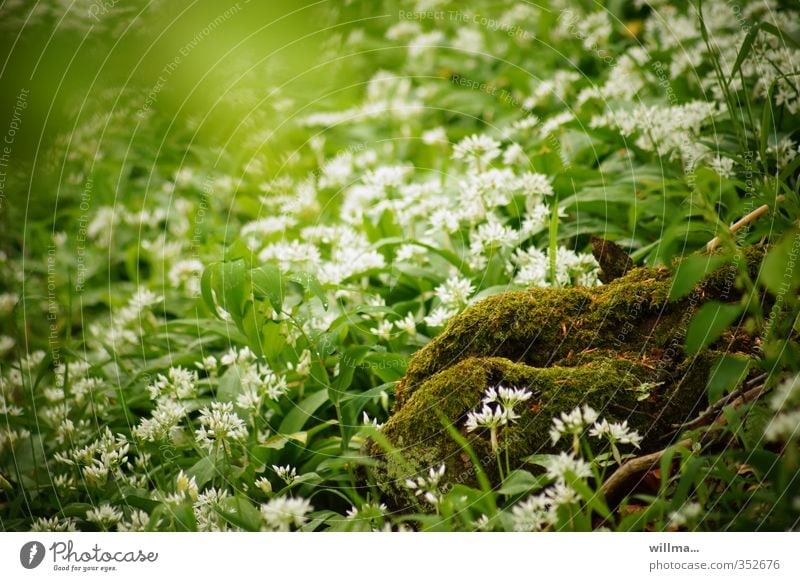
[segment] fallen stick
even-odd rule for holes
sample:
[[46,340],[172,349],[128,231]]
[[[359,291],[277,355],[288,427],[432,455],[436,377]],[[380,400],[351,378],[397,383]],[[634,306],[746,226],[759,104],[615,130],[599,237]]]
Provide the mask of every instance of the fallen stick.
[[[724,415],[719,415],[704,433],[698,438],[687,438],[656,452],[642,456],[629,459],[618,468],[603,484],[601,488],[604,498],[611,499],[623,488],[629,488],[630,481],[657,466],[663,456],[672,447],[691,448],[695,441],[700,442],[708,441],[711,437],[712,429],[726,424],[727,420]],[[766,386],[762,384],[739,395],[728,404],[736,408],[758,398],[763,392]]]
[[[735,233],[744,226],[752,222],[767,212],[770,208],[769,204],[764,204],[751,212],[736,222],[729,228],[729,232],[733,234]],[[721,239],[718,235],[706,244],[706,252],[712,252],[719,246]],[[776,196],[776,204],[781,202],[785,199],[783,195]]]

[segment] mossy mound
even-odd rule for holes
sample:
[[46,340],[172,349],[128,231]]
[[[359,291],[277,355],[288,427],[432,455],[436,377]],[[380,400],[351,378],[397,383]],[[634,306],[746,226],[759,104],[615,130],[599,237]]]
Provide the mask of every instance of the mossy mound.
[[[371,441],[366,452],[378,460],[372,476],[397,507],[407,506],[409,498],[402,482],[422,471],[445,462],[447,469],[445,479],[450,483],[476,484],[476,468],[443,426],[442,416],[458,428],[476,452],[484,470],[497,485],[497,469],[487,436],[479,431],[468,434],[463,426],[468,412],[478,407],[486,388],[500,384],[528,389],[534,394],[521,412],[520,420],[501,432],[513,466],[519,466],[524,458],[532,454],[557,452],[570,445],[561,441],[554,447],[548,433],[554,417],[588,403],[610,421],[626,421],[643,436],[643,451],[661,448],[673,432],[672,426],[690,419],[706,402],[705,388],[709,370],[721,353],[710,349],[687,359],[682,349],[688,324],[700,303],[711,298],[737,300],[738,294],[730,291],[737,272],[728,266],[710,275],[687,297],[675,302],[668,299],[672,280],[669,269],[635,268],[608,284],[596,288],[540,289],[503,293],[477,303],[452,320],[446,329],[411,359],[406,377],[398,385],[396,407],[382,433],[404,459],[389,455]],[[726,336],[725,351],[749,351],[749,337]],[[763,253],[749,250],[745,257],[755,273]],[[643,384],[655,385],[647,393],[637,390]]]

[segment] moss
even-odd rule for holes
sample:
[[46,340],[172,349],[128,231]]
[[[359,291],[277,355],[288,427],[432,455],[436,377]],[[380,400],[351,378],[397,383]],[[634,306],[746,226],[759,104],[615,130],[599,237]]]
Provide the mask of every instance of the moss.
[[403,456],[404,461],[384,455],[373,446],[371,454],[381,460],[376,471],[376,478],[395,506],[407,506],[409,499],[401,483],[406,479],[443,462],[447,465],[447,482],[476,485],[476,472],[468,457],[447,432],[439,417],[440,412],[467,438],[491,480],[498,483],[497,468],[485,433],[466,433],[464,426],[467,413],[477,407],[486,388],[499,384],[530,389],[534,396],[521,411],[521,418],[501,435],[507,439],[512,465],[519,466],[528,455],[561,451],[570,443],[562,441],[554,447],[549,436],[552,418],[579,405],[589,404],[610,421],[626,421],[644,437],[642,449],[646,451],[664,446],[660,436],[668,432],[671,425],[685,421],[703,402],[703,394],[710,361],[705,359],[695,365],[695,371],[676,392],[672,386],[662,385],[654,389],[646,399],[639,401],[636,387],[646,382],[658,383],[660,371],[649,365],[605,353],[597,354],[575,366],[534,367],[497,357],[465,359],[426,380],[389,420],[382,432]]
[[[538,453],[552,453],[564,449],[553,445],[548,434],[554,417],[586,403],[610,421],[626,421],[643,436],[642,451],[661,448],[674,433],[674,426],[691,419],[706,402],[705,388],[710,368],[720,354],[711,348],[690,359],[683,352],[686,329],[697,307],[705,300],[739,300],[733,283],[739,266],[731,264],[709,275],[689,296],[677,301],[670,301],[671,273],[667,268],[635,268],[604,286],[592,288],[540,289],[505,293],[482,300],[454,318],[442,333],[411,358],[405,379],[398,384],[396,408],[382,432],[405,460],[384,454],[374,443],[367,446],[369,454],[378,460],[372,474],[396,507],[409,506],[408,493],[400,483],[425,469],[445,462],[448,482],[476,485],[476,471],[469,458],[448,433],[440,418],[440,413],[461,432],[475,450],[485,471],[497,485],[497,469],[486,433],[465,433],[466,414],[477,407],[486,388],[499,384],[526,388],[535,393],[516,424],[505,431],[512,466],[519,466],[527,456]],[[719,342],[727,352],[753,348],[751,338],[726,335]],[[743,255],[754,278],[764,251],[752,248]],[[647,394],[635,389],[644,383],[656,385]]]
[[[400,407],[426,378],[467,357],[497,356],[539,367],[545,367],[568,357],[573,353],[596,348],[613,348],[620,351],[637,349],[650,340],[649,334],[657,325],[642,327],[641,321],[651,318],[667,323],[664,329],[674,329],[673,313],[667,300],[671,280],[666,269],[639,268],[603,287],[562,289],[541,288],[495,295],[475,304],[453,319],[445,331],[411,358],[406,376],[398,389],[398,399]],[[665,342],[667,338],[659,337],[659,342]]]

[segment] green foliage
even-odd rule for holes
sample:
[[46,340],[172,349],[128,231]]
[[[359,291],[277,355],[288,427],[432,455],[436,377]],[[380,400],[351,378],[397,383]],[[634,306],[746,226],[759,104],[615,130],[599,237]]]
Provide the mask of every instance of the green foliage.
[[[465,18],[401,17],[416,7],[409,1],[310,5],[286,15],[278,3],[195,3],[167,36],[160,25],[182,10],[165,2],[109,7],[99,21],[54,0],[46,0],[31,14],[22,4],[0,8],[0,36],[13,57],[2,71],[2,107],[19,126],[0,180],[0,527],[4,530],[597,530],[785,530],[798,528],[798,490],[797,413],[800,176],[796,142],[800,102],[797,9],[718,2],[680,3],[672,10],[613,3],[608,12],[576,2],[568,11],[509,1],[469,3],[495,27]],[[606,498],[602,487],[620,462],[641,450],[590,434],[594,421],[561,442],[568,459],[541,453],[553,420],[588,402],[602,409],[606,390],[625,388],[623,400],[656,416],[667,398],[681,412],[763,384],[763,392],[719,410],[724,422],[681,432],[688,417],[630,417],[630,430],[658,423],[664,455],[642,489],[626,491],[621,500]],[[485,433],[464,431],[463,417],[496,382],[485,361],[549,395],[523,415],[536,433],[498,467]],[[639,266],[625,279],[599,286],[590,236],[616,241]],[[728,226],[764,204],[768,213],[732,234]],[[373,477],[388,464],[399,478],[390,493]],[[654,369],[666,352],[675,357],[669,384]],[[683,381],[693,383],[684,400],[663,392]],[[265,37],[258,27],[279,17],[282,26]],[[60,82],[51,72],[98,71],[95,78],[70,73]],[[468,16],[466,7],[450,2],[443,12]],[[703,246],[716,236],[721,249],[709,256]],[[212,33],[196,36],[200,23],[215,22]],[[621,425],[627,412],[602,413]],[[419,431],[436,445],[420,445]]]

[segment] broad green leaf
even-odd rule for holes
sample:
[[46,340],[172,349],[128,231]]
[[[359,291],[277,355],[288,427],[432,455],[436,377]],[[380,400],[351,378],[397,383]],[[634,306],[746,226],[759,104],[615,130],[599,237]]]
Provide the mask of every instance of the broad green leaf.
[[679,264],[674,274],[669,296],[670,300],[676,300],[688,295],[697,284],[708,274],[714,271],[731,260],[730,256],[706,255],[695,255],[686,258]]
[[690,355],[694,355],[710,344],[717,340],[728,327],[737,320],[742,313],[742,306],[738,304],[725,304],[713,301],[701,306],[690,322],[687,332],[686,341],[686,352]]
[[205,456],[185,471],[188,478],[194,477],[199,488],[202,488],[205,484],[213,479],[216,473],[216,467],[213,459],[209,456]]
[[243,394],[243,389],[241,383],[240,371],[237,365],[231,365],[220,378],[217,390],[217,397],[218,401],[235,403],[238,397]]
[[251,275],[254,297],[258,299],[263,298],[267,298],[274,309],[277,313],[281,312],[283,301],[283,276],[279,268],[272,264],[265,264],[251,270]]
[[322,405],[329,401],[328,390],[320,390],[309,395],[295,406],[285,417],[280,425],[279,430],[280,434],[295,433],[301,431],[305,424]]
[[764,260],[759,276],[760,282],[774,295],[784,294],[800,287],[800,232],[793,230],[784,236],[778,244],[771,248]]
[[751,360],[747,358],[733,355],[725,354],[715,363],[710,372],[707,386],[708,398],[709,403],[712,404],[721,398],[724,394],[729,393],[736,389],[739,383],[746,377],[751,364]]
[[537,491],[541,488],[546,481],[533,475],[529,472],[524,470],[513,470],[505,479],[497,492],[502,495],[509,496]]
[[315,275],[310,273],[302,272],[300,273],[292,273],[287,276],[288,280],[300,286],[305,290],[310,292],[315,296],[320,299],[324,308],[326,311],[329,305],[326,291],[325,290]]

